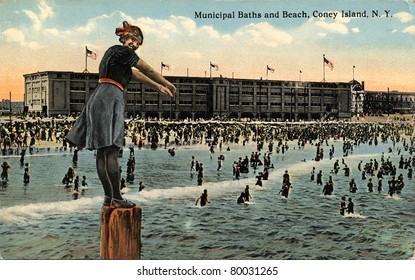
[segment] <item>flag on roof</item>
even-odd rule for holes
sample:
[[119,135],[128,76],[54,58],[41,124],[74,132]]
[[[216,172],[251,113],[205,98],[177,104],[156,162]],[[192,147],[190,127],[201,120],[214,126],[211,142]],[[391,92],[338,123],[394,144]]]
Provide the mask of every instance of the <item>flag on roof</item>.
[[210,63],[210,65],[213,69],[214,67],[217,72],[219,69],[219,65],[218,64]]
[[275,68],[273,68],[267,65],[267,70],[271,71],[273,74],[275,70]]
[[170,65],[166,63],[162,62],[161,63],[162,68],[167,69],[165,70],[170,70]]
[[334,69],[334,65],[333,62],[332,62],[324,57],[324,62],[332,71]]
[[97,54],[96,52],[91,50],[87,48],[86,47],[86,52],[87,56],[95,60],[97,59]]

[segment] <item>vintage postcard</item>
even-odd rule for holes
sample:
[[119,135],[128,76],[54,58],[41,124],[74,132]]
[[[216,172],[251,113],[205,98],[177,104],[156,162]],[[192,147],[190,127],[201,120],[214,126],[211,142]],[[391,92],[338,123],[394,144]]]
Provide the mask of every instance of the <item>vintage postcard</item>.
[[[415,192],[413,174],[415,163],[415,2],[406,0],[341,1],[225,0],[190,1],[186,0],[124,1],[0,0],[1,105],[0,132],[1,163],[0,208],[0,270],[17,272],[22,269],[8,266],[8,261],[60,260],[57,265],[77,263],[82,267],[94,260],[138,260],[120,275],[134,275],[148,279],[182,278],[281,277],[283,271],[295,278],[300,272],[291,261],[301,261],[305,269],[313,260],[319,271],[312,271],[321,278],[336,276],[343,262],[334,270],[322,273],[326,260],[351,261],[371,261],[369,267],[379,270],[373,275],[383,280],[395,273],[376,261],[398,261],[407,274],[415,256],[414,212]],[[100,272],[104,263],[112,273],[117,270],[110,262],[94,262]],[[366,268],[359,262],[355,262],[354,277]],[[32,272],[36,274],[39,263],[35,261]]]

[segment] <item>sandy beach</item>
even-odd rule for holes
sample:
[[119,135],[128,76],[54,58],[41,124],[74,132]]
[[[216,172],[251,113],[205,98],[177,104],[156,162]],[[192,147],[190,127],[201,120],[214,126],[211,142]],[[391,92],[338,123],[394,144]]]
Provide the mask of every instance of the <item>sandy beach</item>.
[[[348,121],[345,122],[349,123],[400,123],[415,124],[415,115],[411,114],[394,114],[386,115],[381,116],[373,116],[353,117]],[[58,149],[62,147],[62,142],[51,141],[47,141],[36,139],[36,143],[33,148],[44,149],[48,148],[52,149]],[[14,123],[15,122],[50,122],[53,118],[42,118],[44,119],[36,118],[30,118],[23,119],[14,117],[10,120]],[[0,125],[7,125],[10,121],[9,117],[2,116],[0,119]],[[64,119],[54,119],[58,122],[67,121],[72,121],[75,119],[71,117]],[[127,145],[131,139],[127,136]]]

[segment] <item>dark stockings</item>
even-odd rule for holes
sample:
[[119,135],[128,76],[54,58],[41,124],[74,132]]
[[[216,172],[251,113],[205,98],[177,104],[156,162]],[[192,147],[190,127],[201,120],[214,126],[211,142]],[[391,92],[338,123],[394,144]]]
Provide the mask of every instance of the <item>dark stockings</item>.
[[96,162],[97,172],[100,180],[103,186],[105,196],[112,198],[118,199],[122,199],[120,191],[120,172],[118,159],[119,155],[119,148],[115,146],[111,146],[109,147],[103,147],[97,149]]

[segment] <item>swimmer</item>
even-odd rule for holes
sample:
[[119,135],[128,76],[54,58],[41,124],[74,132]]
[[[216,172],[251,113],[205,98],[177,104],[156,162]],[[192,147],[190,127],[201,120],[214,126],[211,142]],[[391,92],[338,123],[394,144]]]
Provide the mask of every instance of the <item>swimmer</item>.
[[245,195],[244,191],[243,193],[242,191],[241,193],[237,200],[237,204],[245,204],[245,199],[244,201]]
[[145,186],[142,181],[141,183],[140,181],[139,186],[139,192],[143,190],[145,187]]
[[252,196],[250,194],[249,185],[246,185],[245,192],[244,191],[245,197],[245,201],[246,201],[248,202],[251,197],[252,199]]
[[371,178],[370,177],[368,184],[367,183],[368,191],[369,192],[373,192],[373,183]]
[[340,210],[340,214],[343,215],[345,214],[345,209],[347,209],[345,198],[346,199],[344,196],[341,198]]
[[82,178],[82,182],[81,183],[82,187],[87,187],[88,185],[86,181],[86,176],[83,176]]
[[353,178],[349,183],[349,191],[352,193],[356,193],[357,189],[356,184]]
[[4,180],[8,181],[8,176],[10,171],[9,171],[11,167],[9,163],[7,162],[2,162],[4,163],[0,166],[2,167],[1,179]]
[[202,207],[206,205],[206,203],[210,203],[209,199],[208,201],[208,196],[207,189],[205,189],[201,196],[197,199],[195,204],[197,207],[197,205],[200,200],[200,204]]
[[349,202],[347,208],[348,214],[353,214],[354,212],[354,203],[352,202],[352,198],[347,199],[349,200]]

